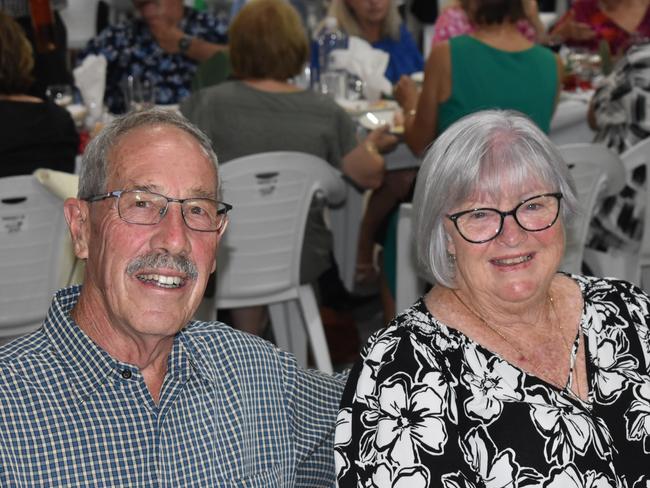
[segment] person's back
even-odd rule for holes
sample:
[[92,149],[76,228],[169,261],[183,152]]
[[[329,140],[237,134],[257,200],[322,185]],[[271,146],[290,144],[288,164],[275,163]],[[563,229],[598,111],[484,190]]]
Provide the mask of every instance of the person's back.
[[32,49],[24,33],[15,20],[0,11],[0,177],[32,173],[36,168],[43,167],[70,172],[74,171],[79,138],[73,121],[66,109],[28,94],[35,81],[32,72],[34,61]]
[[79,139],[73,120],[66,110],[50,102],[0,100],[0,162],[0,176],[11,176],[31,173],[38,168],[43,167],[68,172],[74,172]]
[[465,35],[449,39],[451,62],[451,97],[439,105],[438,133],[442,132],[450,125],[465,115],[484,109],[496,108],[517,110],[529,116],[543,130],[548,133],[557,95],[558,77],[555,57],[551,51],[543,47],[535,45],[525,50],[510,52],[494,48],[470,36]]
[[219,85],[203,89],[181,104],[181,112],[198,125],[208,134],[219,156],[220,164],[235,158],[257,153],[281,150],[298,151],[313,154],[338,167],[343,156],[356,145],[355,126],[351,118],[331,98],[308,91],[274,92],[259,90],[239,81],[228,81]]

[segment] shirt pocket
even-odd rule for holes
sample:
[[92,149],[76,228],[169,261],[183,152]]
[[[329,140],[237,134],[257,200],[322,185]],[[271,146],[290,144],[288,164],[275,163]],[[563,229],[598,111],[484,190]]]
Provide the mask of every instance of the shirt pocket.
[[279,488],[283,486],[281,474],[281,465],[278,465],[244,478],[234,479],[229,480],[228,487],[235,488]]

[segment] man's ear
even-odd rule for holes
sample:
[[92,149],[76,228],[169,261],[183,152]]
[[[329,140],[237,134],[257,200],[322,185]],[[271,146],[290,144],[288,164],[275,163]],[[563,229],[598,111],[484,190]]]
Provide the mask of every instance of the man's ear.
[[217,261],[216,255],[218,251],[219,245],[225,231],[228,225],[229,220],[227,218],[225,222],[224,222],[223,226],[219,231],[217,236],[217,240],[215,252],[215,259],[213,263],[211,272],[209,273],[214,273],[216,269]]
[[74,198],[67,198],[64,203],[64,213],[70,232],[75,255],[82,260],[88,258],[88,241],[90,233],[90,226],[88,208],[87,202]]

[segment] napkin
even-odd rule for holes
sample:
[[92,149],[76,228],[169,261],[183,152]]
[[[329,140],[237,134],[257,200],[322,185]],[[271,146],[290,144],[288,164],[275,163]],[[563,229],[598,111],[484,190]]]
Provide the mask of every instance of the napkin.
[[[79,177],[77,175],[44,168],[39,168],[32,173],[36,179],[46,188],[56,196],[64,200],[69,197],[76,197]],[[70,236],[66,234],[65,241],[60,259],[61,278],[60,287],[68,286],[74,283],[82,283],[84,270],[84,262],[75,256]]]
[[390,82],[384,75],[387,66],[389,61],[389,54],[381,50],[373,48],[367,41],[355,36],[350,36],[348,42],[348,48],[336,50],[332,51],[329,59],[330,65],[335,69],[341,69],[357,76],[363,81],[365,85],[364,89],[366,98],[372,101],[380,98],[382,93],[388,95],[392,94],[392,86]]
[[89,114],[89,118],[92,122],[96,122],[101,118],[103,111],[103,103],[106,79],[107,61],[103,55],[91,55],[84,58],[81,64],[73,70],[73,75],[75,80],[75,84],[78,88],[81,94]]

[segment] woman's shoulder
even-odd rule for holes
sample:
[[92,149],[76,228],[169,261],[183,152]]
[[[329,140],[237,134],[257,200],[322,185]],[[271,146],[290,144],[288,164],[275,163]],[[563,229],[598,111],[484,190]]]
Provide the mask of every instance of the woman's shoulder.
[[[439,321],[430,314],[422,298],[413,305],[399,314],[384,328],[374,334],[363,349],[361,355],[362,361],[376,364],[380,363],[388,357],[385,353],[389,350],[395,350],[390,356],[390,360],[394,360],[396,355],[402,354],[400,351],[410,350],[414,347],[419,349],[424,348],[435,354],[443,354],[448,350],[454,350],[459,347],[462,339],[460,334]],[[409,347],[405,349],[397,347],[404,341],[408,341]]]
[[607,278],[583,275],[569,275],[578,285],[585,301],[589,303],[608,301],[622,301],[627,303],[638,302],[648,303],[650,298],[643,289],[628,281],[616,278],[609,277]]

